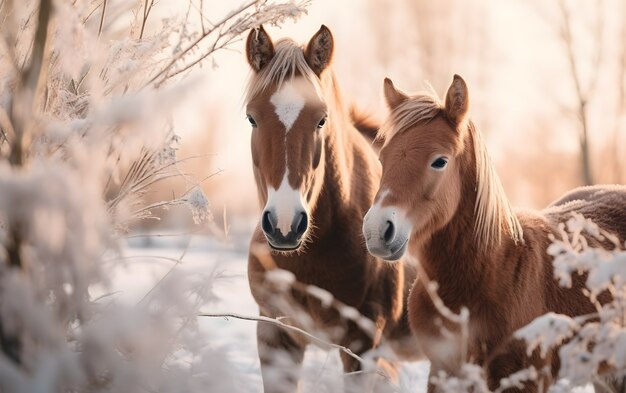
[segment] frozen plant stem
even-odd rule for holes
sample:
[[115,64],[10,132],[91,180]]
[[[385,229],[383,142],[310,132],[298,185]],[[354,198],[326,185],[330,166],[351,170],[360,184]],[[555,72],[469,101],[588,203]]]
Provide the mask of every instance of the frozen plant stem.
[[100,20],[99,25],[98,33],[98,37],[100,37],[103,31],[103,28],[105,19],[107,4],[107,0],[103,0],[102,7],[102,11]]

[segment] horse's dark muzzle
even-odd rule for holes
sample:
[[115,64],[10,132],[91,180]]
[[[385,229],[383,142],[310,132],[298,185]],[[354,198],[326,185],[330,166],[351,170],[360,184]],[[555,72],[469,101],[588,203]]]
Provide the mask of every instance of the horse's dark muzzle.
[[273,249],[281,251],[292,251],[298,249],[302,242],[302,238],[308,228],[308,217],[306,212],[301,212],[295,216],[290,226],[289,232],[285,235],[283,235],[282,231],[278,228],[276,215],[271,210],[266,210],[263,214],[261,222],[261,226],[264,233],[269,244]]

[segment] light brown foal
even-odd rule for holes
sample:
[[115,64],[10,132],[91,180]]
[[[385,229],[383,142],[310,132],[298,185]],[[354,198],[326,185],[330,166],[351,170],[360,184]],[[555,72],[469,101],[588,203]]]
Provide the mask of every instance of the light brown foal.
[[[455,76],[443,104],[431,95],[410,96],[395,88],[389,79],[385,80],[384,89],[387,102],[393,113],[381,130],[385,142],[380,155],[383,172],[375,202],[365,217],[363,229],[369,251],[379,258],[394,259],[402,257],[406,250],[419,261],[428,278],[438,283],[438,294],[448,308],[457,313],[465,306],[470,312],[468,350],[465,354],[459,326],[443,317],[433,303],[422,279],[415,281],[409,297],[409,313],[411,326],[422,349],[431,362],[431,376],[441,370],[453,375],[458,372],[464,359],[484,365],[490,389],[496,388],[502,378],[531,365],[539,369],[547,363],[558,370],[558,356],[543,361],[538,356],[526,357],[523,343],[509,339],[512,333],[537,317],[551,311],[573,316],[594,312],[595,308],[583,294],[584,276],[575,276],[571,288],[562,288],[553,277],[552,259],[547,253],[551,233],[556,235],[558,224],[570,218],[572,212],[581,213],[604,229],[617,235],[623,244],[626,239],[626,186],[599,186],[574,190],[543,211],[512,211],[479,133],[468,116],[469,98],[467,86],[461,77]],[[530,382],[522,391],[535,392],[539,385]]]

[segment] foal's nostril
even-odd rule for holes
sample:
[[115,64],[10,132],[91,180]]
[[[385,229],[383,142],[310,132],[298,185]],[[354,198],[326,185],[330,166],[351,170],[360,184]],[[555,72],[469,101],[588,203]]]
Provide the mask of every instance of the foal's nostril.
[[306,231],[308,227],[308,218],[306,213],[302,212],[299,216],[299,219],[296,226],[295,233],[298,238],[300,238]]
[[390,221],[387,221],[386,228],[384,232],[383,237],[384,242],[388,245],[394,240],[395,236],[395,228],[394,224]]
[[262,223],[261,221],[263,231],[267,234],[272,234],[274,231],[274,226],[272,223],[271,219],[271,215],[269,211],[265,211],[263,214],[262,219]]

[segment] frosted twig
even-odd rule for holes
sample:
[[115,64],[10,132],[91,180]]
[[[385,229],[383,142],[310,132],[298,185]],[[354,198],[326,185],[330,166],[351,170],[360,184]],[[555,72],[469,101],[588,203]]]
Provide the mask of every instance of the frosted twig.
[[165,279],[170,276],[175,269],[180,265],[189,248],[191,241],[191,237],[187,243],[185,248],[183,250],[182,254],[170,268],[165,275],[163,275],[137,303],[138,305],[144,302],[144,300],[148,298]]
[[105,19],[106,14],[106,10],[108,1],[107,0],[103,0],[102,7],[102,11],[100,20],[99,24],[98,33],[98,37],[100,37],[102,33]]
[[243,320],[253,321],[272,324],[280,327],[284,329],[293,331],[303,335],[311,340],[328,348],[337,349],[363,364],[365,362],[364,359],[357,355],[351,350],[348,348],[322,339],[300,328],[284,323],[277,319],[261,316],[250,316],[234,313],[200,313],[198,317],[227,318],[225,319],[232,318]]
[[143,16],[139,37],[140,41],[143,37],[144,32],[147,20],[154,5],[154,0],[145,0],[143,10]]
[[154,238],[177,237],[180,237],[189,235],[193,235],[197,234],[203,230],[203,228],[199,228],[192,231],[177,233],[170,234],[154,233],[149,233],[121,236],[125,239],[140,238],[147,238],[145,237]]

